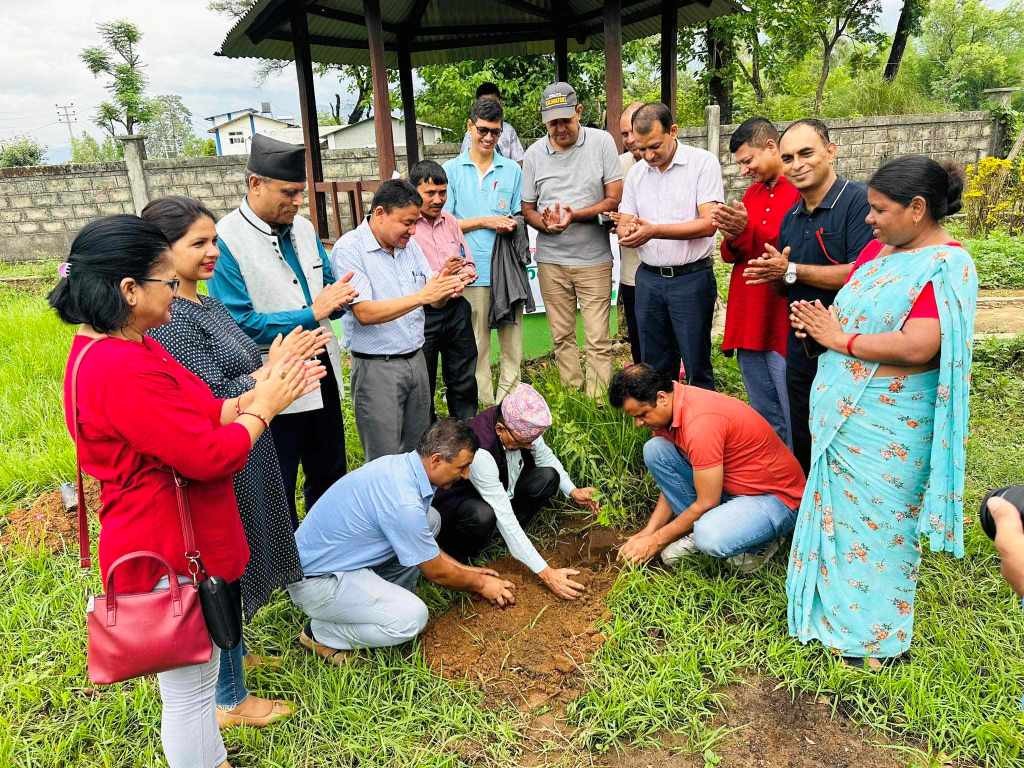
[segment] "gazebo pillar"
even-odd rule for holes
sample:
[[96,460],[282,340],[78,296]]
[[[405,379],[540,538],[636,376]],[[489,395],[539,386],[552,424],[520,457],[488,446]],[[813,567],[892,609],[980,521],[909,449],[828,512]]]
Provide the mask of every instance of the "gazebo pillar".
[[402,39],[398,53],[399,78],[404,124],[404,128],[408,168],[411,169],[419,160],[419,153],[417,123],[413,86],[411,56],[409,49],[408,41]]
[[556,72],[556,80],[562,82],[568,82],[568,30],[563,24],[557,24],[555,31],[554,43]]
[[661,101],[669,107],[674,119],[676,115],[677,75],[678,6],[673,0],[661,0]]
[[374,119],[380,177],[384,181],[391,178],[396,168],[394,143],[391,121],[391,109],[388,86],[388,75],[385,63],[382,22],[379,0],[363,0],[364,14],[368,36],[368,46],[370,57],[372,80]]
[[308,28],[305,4],[302,0],[292,0],[290,7],[290,24],[298,85],[300,107],[304,141],[306,148],[306,173],[308,189],[310,220],[321,239],[329,236],[326,212],[326,199],[323,192],[316,192],[315,184],[323,181],[323,171]]
[[623,107],[622,70],[622,45],[621,0],[605,0],[603,22],[606,68],[606,130],[610,132],[620,153],[623,149],[619,123]]

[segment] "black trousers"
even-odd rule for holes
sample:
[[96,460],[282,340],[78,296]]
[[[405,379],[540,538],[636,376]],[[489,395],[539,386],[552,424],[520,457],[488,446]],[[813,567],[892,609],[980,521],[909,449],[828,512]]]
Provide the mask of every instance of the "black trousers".
[[304,472],[304,484],[303,488],[305,507],[307,512],[326,490],[347,472],[343,418],[337,381],[328,357],[325,353],[319,357],[327,369],[327,375],[320,383],[323,408],[300,413],[278,415],[271,423],[271,430],[290,508],[293,529],[298,527],[296,496],[297,475],[300,461]]
[[641,362],[641,350],[635,302],[636,292],[635,286],[619,284],[619,294],[624,311],[633,364]]
[[[441,549],[452,557],[464,563],[477,556],[490,543],[496,528],[496,518],[493,508],[472,491],[472,495],[454,504],[439,510],[442,518],[442,527],[437,539]],[[535,467],[523,471],[517,481],[511,507],[523,528],[549,501],[559,489],[559,477],[556,471],[549,467]]]
[[786,377],[790,411],[793,452],[803,469],[806,476],[810,468],[812,438],[810,429],[809,400],[813,382],[817,369],[817,358],[809,359],[800,351],[801,358],[794,365],[792,353],[787,361]]
[[477,362],[477,349],[471,322],[471,306],[465,298],[461,297],[450,301],[442,308],[425,307],[425,340],[422,349],[425,358],[430,386],[430,422],[436,421],[434,402],[439,355],[441,360],[442,375],[446,390],[446,400],[450,416],[464,421],[476,415],[478,404],[478,391],[475,373]]
[[711,358],[711,329],[717,293],[714,271],[709,268],[673,277],[663,277],[641,267],[636,274],[636,297],[635,304],[643,361],[674,379],[678,376],[680,358],[684,364],[687,382],[691,385],[713,390],[715,386]]

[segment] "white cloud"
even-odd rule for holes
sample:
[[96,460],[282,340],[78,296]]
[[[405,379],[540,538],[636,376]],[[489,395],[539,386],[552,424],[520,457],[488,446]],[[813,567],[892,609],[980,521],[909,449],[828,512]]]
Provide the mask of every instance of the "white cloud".
[[[77,56],[82,48],[98,43],[95,24],[125,17],[136,24],[143,33],[140,49],[149,82],[150,94],[178,93],[194,115],[197,132],[206,129],[202,116],[270,101],[277,114],[298,114],[297,86],[292,66],[259,88],[254,79],[258,61],[223,59],[214,55],[233,20],[206,10],[206,0],[136,0],[129,5],[109,0],[35,0],[29,3],[4,2],[5,46],[0,49],[0,139],[27,132],[52,147],[68,144],[67,128],[57,122],[56,104],[75,103],[79,121],[72,126],[77,136],[84,130],[97,135],[101,132],[89,120],[99,102],[107,97],[103,79],[94,78]],[[318,101],[324,106],[338,88],[336,80],[329,78],[317,81]]]

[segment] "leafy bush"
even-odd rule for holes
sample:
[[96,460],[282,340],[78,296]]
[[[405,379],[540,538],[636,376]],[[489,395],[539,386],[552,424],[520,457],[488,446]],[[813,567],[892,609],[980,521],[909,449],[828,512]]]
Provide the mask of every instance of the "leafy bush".
[[1024,244],[1017,238],[1002,232],[996,232],[985,238],[968,240],[965,245],[974,260],[981,287],[991,289],[1024,289]]
[[1014,161],[987,156],[977,163],[968,165],[966,171],[967,180],[963,200],[966,219],[967,233],[972,236],[985,235],[994,230],[1002,230],[1012,235],[1020,235],[1024,229],[1024,161],[1019,159]]
[[29,136],[22,136],[0,145],[0,167],[11,167],[40,165],[47,148]]

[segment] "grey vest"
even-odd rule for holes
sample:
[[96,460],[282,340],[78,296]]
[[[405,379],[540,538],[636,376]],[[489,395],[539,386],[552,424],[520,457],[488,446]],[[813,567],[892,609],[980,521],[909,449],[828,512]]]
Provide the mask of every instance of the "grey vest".
[[[277,238],[268,224],[254,215],[244,201],[242,206],[228,214],[217,223],[218,237],[223,240],[238,264],[255,311],[261,313],[271,313],[295,310],[306,305],[306,300],[291,268],[280,251]],[[317,234],[309,221],[301,216],[296,216],[289,235],[311,295],[314,299],[324,287],[322,261],[319,252]],[[344,397],[340,358],[340,348],[328,318],[319,322],[331,334],[327,349],[341,396]],[[294,401],[283,413],[297,413],[321,409],[324,405],[318,389]],[[267,347],[262,347],[261,352],[266,360]]]

